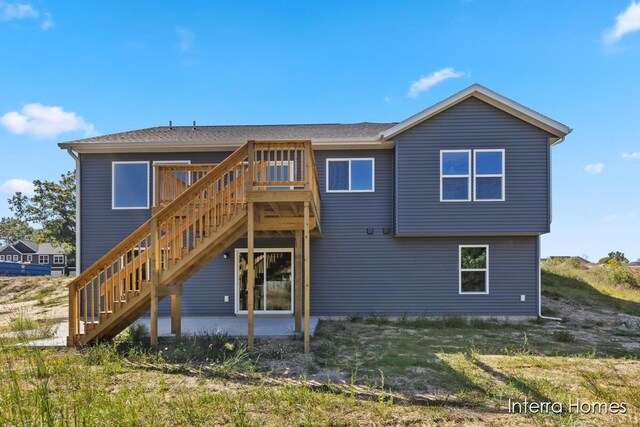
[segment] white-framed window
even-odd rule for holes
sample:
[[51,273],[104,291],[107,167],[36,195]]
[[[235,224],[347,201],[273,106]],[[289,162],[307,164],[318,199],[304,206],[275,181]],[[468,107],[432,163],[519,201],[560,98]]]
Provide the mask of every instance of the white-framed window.
[[13,260],[14,262],[18,262],[19,260],[19,255],[13,255]]
[[38,263],[41,264],[48,264],[49,262],[49,255],[39,255],[38,259]]
[[[191,164],[190,160],[164,160],[160,161],[153,161],[153,165],[160,164]],[[186,171],[182,172],[178,172],[174,173],[177,178],[185,182],[189,185],[191,184],[191,174]],[[153,206],[156,206],[156,186],[157,178],[154,172],[153,177]]]
[[114,161],[112,164],[112,209],[149,209],[149,161]]
[[64,264],[64,255],[60,255],[56,254],[57,255],[53,255],[53,264]]
[[474,201],[505,201],[505,149],[479,149],[474,151],[474,182],[473,197]]
[[445,202],[462,202],[471,201],[471,150],[440,150],[440,201]]
[[375,192],[375,158],[351,158],[347,159],[335,158],[326,160],[326,192]]
[[0,255],[0,261],[4,261],[5,260],[5,256],[4,255]]
[[28,262],[32,262],[33,258],[33,256],[31,255],[27,255],[27,260]]
[[489,294],[489,245],[459,245],[459,294]]
[[[294,294],[293,289],[294,277],[293,248],[255,248],[254,253],[255,285],[254,290],[254,309],[255,313],[274,314],[293,313]],[[235,314],[247,314],[247,272],[248,262],[247,249],[238,247],[235,251]]]

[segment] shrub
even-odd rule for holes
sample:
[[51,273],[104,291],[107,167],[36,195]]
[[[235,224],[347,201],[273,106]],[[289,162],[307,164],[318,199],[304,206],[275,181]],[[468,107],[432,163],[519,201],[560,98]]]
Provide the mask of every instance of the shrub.
[[575,337],[568,331],[564,330],[560,331],[556,331],[554,334],[554,338],[556,341],[566,343],[575,341]]
[[613,284],[635,287],[639,287],[639,279],[638,275],[628,268],[622,265],[618,265],[617,263],[606,264],[605,268],[598,271],[598,274],[602,280],[607,281]]

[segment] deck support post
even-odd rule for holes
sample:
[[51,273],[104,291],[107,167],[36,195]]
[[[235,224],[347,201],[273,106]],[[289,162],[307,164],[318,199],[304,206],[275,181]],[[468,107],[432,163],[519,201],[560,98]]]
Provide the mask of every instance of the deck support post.
[[295,238],[294,259],[294,279],[295,287],[294,291],[295,297],[295,306],[294,310],[295,322],[295,332],[301,332],[302,328],[302,275],[303,277],[302,255],[303,247],[302,234],[302,230],[295,230],[294,233]]
[[153,254],[152,263],[152,267],[150,299],[150,344],[152,348],[156,349],[158,345],[158,294],[157,290],[159,282],[160,272],[160,260],[159,233],[157,221],[155,217],[151,223],[151,231]]
[[69,334],[67,338],[67,346],[71,347],[75,346],[76,341],[76,337],[79,332],[77,331],[78,319],[78,311],[77,292],[76,288],[73,283],[72,283],[68,290],[69,294],[69,307],[68,305],[69,313]]
[[310,229],[309,225],[310,221],[310,205],[308,201],[304,203],[304,297],[305,301],[304,308],[304,352],[309,354],[310,348]]
[[181,337],[181,309],[182,291],[182,287],[179,287],[174,294],[171,295],[171,330],[177,340]]
[[247,208],[248,220],[247,229],[247,310],[248,314],[247,319],[248,325],[247,342],[248,348],[254,348],[254,289],[255,285],[254,252],[254,203],[249,201]]

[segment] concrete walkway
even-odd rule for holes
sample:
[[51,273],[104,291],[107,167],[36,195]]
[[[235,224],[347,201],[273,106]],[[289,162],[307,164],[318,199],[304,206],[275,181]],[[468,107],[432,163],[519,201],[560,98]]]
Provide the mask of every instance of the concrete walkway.
[[[182,335],[194,335],[207,333],[212,334],[218,332],[224,333],[230,336],[247,337],[247,318],[230,316],[208,316],[204,317],[182,317]],[[257,338],[285,338],[295,334],[293,317],[275,317],[256,317],[254,324],[254,333]],[[68,333],[68,322],[63,322],[55,326],[55,335],[51,338],[30,341],[27,345],[42,347],[56,347],[65,346]],[[158,336],[163,337],[173,336],[170,331],[170,317],[159,317],[158,322]],[[310,317],[310,335],[313,336],[319,319],[315,317]],[[149,318],[142,318],[135,322],[145,325],[149,329]]]

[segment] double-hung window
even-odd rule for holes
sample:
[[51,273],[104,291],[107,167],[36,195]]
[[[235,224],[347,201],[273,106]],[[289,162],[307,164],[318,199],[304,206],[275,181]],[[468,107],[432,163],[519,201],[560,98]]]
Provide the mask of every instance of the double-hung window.
[[33,257],[32,255],[28,255],[27,258],[27,262],[32,262]]
[[474,150],[474,201],[505,201],[505,196],[504,164],[505,158],[503,149],[497,149],[489,150],[484,149],[480,150]]
[[440,172],[441,182],[441,186],[440,201],[471,201],[471,179],[470,175],[471,159],[471,150],[443,150],[440,153],[441,174]]
[[478,149],[476,150],[440,150],[440,201],[446,202],[491,201],[505,201],[505,149]]
[[18,262],[19,260],[19,256],[17,255],[13,255],[13,260],[14,262]]
[[368,158],[364,159],[358,158],[352,159],[326,159],[326,192],[374,192],[375,188],[375,173],[374,158]]
[[49,255],[39,255],[39,259],[38,260],[39,264],[48,264],[49,262]]
[[145,161],[118,161],[112,163],[112,209],[149,209],[149,162]]
[[53,263],[56,264],[64,264],[64,255],[54,255],[53,258]]
[[4,255],[0,255],[0,261],[4,261],[5,260],[5,256]]
[[459,294],[487,294],[489,291],[489,270],[488,266],[489,250],[488,245],[459,245]]

